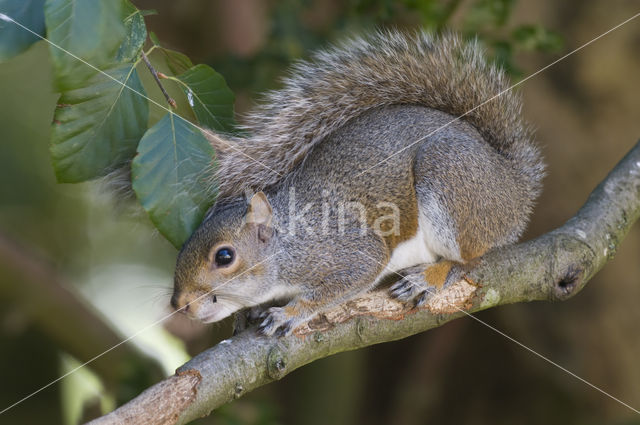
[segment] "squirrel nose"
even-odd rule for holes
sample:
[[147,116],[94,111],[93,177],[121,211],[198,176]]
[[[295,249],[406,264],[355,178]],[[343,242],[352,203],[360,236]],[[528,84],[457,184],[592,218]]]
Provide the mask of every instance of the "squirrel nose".
[[174,292],[170,300],[170,304],[174,310],[177,310],[179,308],[178,305],[178,297],[176,292]]
[[186,313],[190,310],[190,306],[188,302],[185,306],[180,306],[181,302],[180,300],[181,298],[177,292],[174,292],[174,293],[171,298],[170,303],[174,310],[179,310],[180,308],[182,313]]
[[190,304],[194,301],[189,299],[189,297],[185,296],[181,296],[180,292],[174,292],[170,300],[170,304],[173,308],[181,313],[187,313],[191,311]]

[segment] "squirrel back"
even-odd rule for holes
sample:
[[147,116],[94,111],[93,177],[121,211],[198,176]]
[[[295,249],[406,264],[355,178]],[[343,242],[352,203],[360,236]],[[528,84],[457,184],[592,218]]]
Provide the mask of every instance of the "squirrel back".
[[297,63],[288,77],[284,79],[282,89],[268,93],[263,103],[248,115],[244,129],[251,135],[247,138],[230,138],[210,132],[205,133],[217,153],[216,172],[211,176],[213,184],[218,186],[220,198],[236,196],[247,190],[258,191],[275,184],[294,169],[315,145],[350,120],[373,108],[387,105],[404,104],[420,105],[448,113],[473,125],[488,144],[511,162],[535,196],[540,190],[544,167],[537,149],[532,142],[532,131],[521,118],[521,99],[509,86],[508,79],[500,69],[486,61],[477,41],[468,42],[453,34],[436,36],[423,31],[408,35],[394,30],[352,39],[334,48],[316,53],[311,60]]

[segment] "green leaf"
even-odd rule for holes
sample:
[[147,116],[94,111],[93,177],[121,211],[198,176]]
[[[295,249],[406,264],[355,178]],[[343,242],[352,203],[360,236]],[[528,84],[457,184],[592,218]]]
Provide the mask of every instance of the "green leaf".
[[155,61],[158,61],[167,67],[174,76],[182,73],[193,67],[193,64],[187,56],[179,52],[160,47],[156,49],[157,53],[153,55],[155,60],[151,60],[153,64],[156,65]]
[[178,76],[178,80],[183,83],[183,88],[187,97],[189,104],[193,110],[200,124],[215,130],[227,132],[233,132],[235,128],[234,113],[234,104],[235,98],[233,93],[226,84],[224,78],[210,67],[206,65],[200,64],[195,66]]
[[123,83],[144,95],[144,90],[133,64],[125,64],[106,71],[115,81],[102,74],[96,74],[83,87],[65,92],[61,95],[54,117],[51,141],[51,155],[58,182],[75,183],[103,176],[125,163],[133,157],[138,143],[147,128],[148,106],[146,99],[119,83]]
[[153,9],[149,9],[145,10],[141,10],[139,11],[142,15],[144,17],[149,16],[158,15],[158,14],[157,10]]
[[214,150],[200,131],[187,121],[170,112],[144,134],[138,148],[138,155],[134,158],[132,166],[132,179],[133,187],[143,207],[148,213],[152,221],[159,230],[178,250],[200,223],[205,213],[215,198],[215,188],[210,188],[203,178],[214,164]]
[[[125,11],[125,5],[123,0],[46,0],[45,7],[45,18],[48,38],[52,42],[95,67],[104,69],[114,65],[116,54],[125,37],[125,28],[122,21]],[[77,88],[81,86],[97,72],[91,67],[62,50],[51,45],[50,49],[53,66],[56,87],[61,91]]]
[[12,19],[33,31],[37,34],[44,36],[44,0],[0,0],[0,12],[10,18],[8,19],[0,18],[0,61],[6,60],[24,51],[40,38],[10,21]]
[[[194,66],[188,57],[181,53],[160,47],[156,45],[150,49],[148,57],[154,68],[158,71],[172,78],[176,75],[185,71]],[[198,122],[194,112],[187,104],[187,98],[181,84],[174,84],[165,80],[163,84],[166,90],[169,94],[178,104],[178,114],[192,122]],[[143,83],[152,98],[163,105],[167,105],[164,98],[150,72],[145,68],[144,73],[141,72]],[[158,108],[153,108],[151,112],[151,122],[154,123],[160,120],[166,112]]]
[[560,50],[563,44],[562,37],[558,34],[552,31],[550,31],[539,25],[521,25],[514,30],[512,34],[515,41],[517,41],[520,47],[526,50],[540,50],[550,52],[554,52]]
[[154,32],[150,32],[149,35],[149,36],[151,40],[154,45],[159,46],[160,44],[159,40],[157,36]]
[[469,11],[464,18],[464,25],[467,31],[476,32],[480,29],[490,27],[501,27],[505,25],[512,11],[515,0],[476,0],[472,5]]
[[140,51],[147,37],[147,32],[143,12],[139,10],[128,2],[125,5],[125,16],[123,20],[125,28],[127,34],[116,55],[116,60],[119,62],[128,62],[135,59]]
[[[184,65],[192,65],[189,59],[185,56],[179,53],[164,49],[158,46],[153,46],[147,55],[149,60],[158,73],[162,73],[173,78],[175,69],[183,69]],[[166,113],[169,106],[152,75],[144,63],[140,62],[138,66],[138,72],[150,98],[164,106],[164,108],[151,108],[150,113],[150,123],[152,125],[159,121]],[[168,93],[178,103],[178,114],[192,122],[197,122],[197,118],[192,110],[187,104],[187,98],[180,84],[175,84],[164,79],[163,85]],[[176,58],[177,62],[171,59]]]
[[494,40],[491,44],[493,54],[491,58],[496,65],[506,71],[511,77],[521,77],[522,71],[515,66],[513,59],[513,47],[511,43],[501,40]]

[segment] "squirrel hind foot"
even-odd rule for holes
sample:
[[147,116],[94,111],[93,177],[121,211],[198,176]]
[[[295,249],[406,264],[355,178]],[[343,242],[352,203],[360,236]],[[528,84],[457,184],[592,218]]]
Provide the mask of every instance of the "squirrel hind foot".
[[434,264],[413,266],[397,273],[403,277],[392,285],[389,290],[390,296],[404,303],[412,303],[415,308],[424,306],[433,295],[439,291],[462,278],[464,271],[461,264],[448,260],[443,260]]

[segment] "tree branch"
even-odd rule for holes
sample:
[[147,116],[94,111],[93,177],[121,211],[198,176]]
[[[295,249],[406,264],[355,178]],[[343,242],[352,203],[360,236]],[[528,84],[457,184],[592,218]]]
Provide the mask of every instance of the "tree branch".
[[[54,342],[81,362],[89,361],[99,354],[122,342],[122,338],[93,310],[71,290],[48,261],[0,232],[0,298],[5,298],[22,311]],[[119,398],[117,390],[124,381],[134,385],[141,382],[144,389],[144,382],[152,383],[164,375],[160,365],[154,360],[130,344],[122,344],[108,356],[103,356],[92,361],[90,366],[94,372],[98,374],[109,391],[114,391]]]
[[[260,386],[281,378],[290,372],[310,362],[336,353],[403,338],[441,325],[460,316],[503,304],[539,300],[561,301],[572,297],[613,257],[619,244],[640,215],[640,141],[593,192],[578,213],[561,227],[534,240],[496,250],[482,257],[464,279],[438,292],[423,309],[410,309],[388,297],[384,291],[377,291],[350,302],[297,329],[292,336],[281,338],[257,336],[251,329],[221,343],[195,357],[177,370],[175,375],[155,385],[115,411],[92,422],[96,424],[113,424],[131,421],[153,424],[182,424],[209,414],[212,410]],[[161,402],[164,408],[149,408]]]

